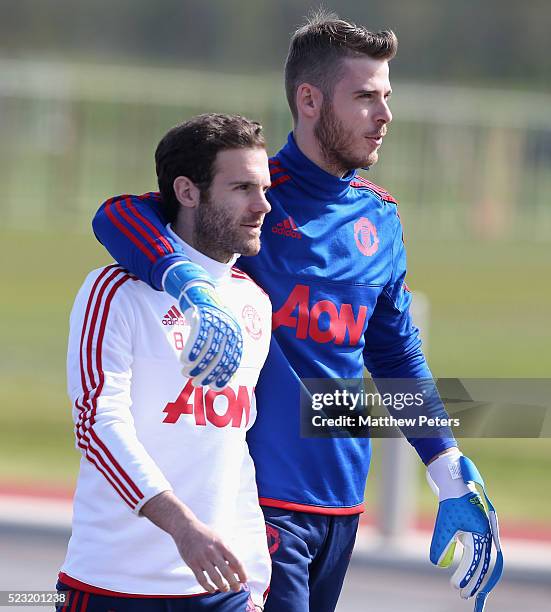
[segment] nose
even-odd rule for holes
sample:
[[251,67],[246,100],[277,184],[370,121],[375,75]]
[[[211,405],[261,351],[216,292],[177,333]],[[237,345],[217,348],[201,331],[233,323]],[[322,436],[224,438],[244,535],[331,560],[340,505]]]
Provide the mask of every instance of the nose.
[[382,100],[380,106],[378,115],[377,120],[383,124],[391,123],[393,116],[389,107],[387,100]]
[[252,207],[251,207],[254,212],[259,213],[266,214],[271,211],[271,206],[266,197],[264,190],[260,190],[255,198]]

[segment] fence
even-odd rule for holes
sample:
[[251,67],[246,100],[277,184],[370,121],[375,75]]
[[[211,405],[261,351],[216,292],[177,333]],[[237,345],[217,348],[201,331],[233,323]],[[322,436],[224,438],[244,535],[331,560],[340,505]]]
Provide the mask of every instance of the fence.
[[[160,69],[0,60],[0,176],[3,194],[0,204],[4,226],[86,228],[99,202],[115,193],[147,191],[155,187],[153,152],[159,139],[170,126],[194,114],[207,111],[238,112],[262,120],[273,152],[283,141],[290,127],[281,74],[256,77]],[[384,186],[399,199],[405,224],[419,236],[551,240],[551,95],[530,93],[401,83],[395,83],[392,107],[395,118],[382,150],[380,163],[369,172],[370,179]]]

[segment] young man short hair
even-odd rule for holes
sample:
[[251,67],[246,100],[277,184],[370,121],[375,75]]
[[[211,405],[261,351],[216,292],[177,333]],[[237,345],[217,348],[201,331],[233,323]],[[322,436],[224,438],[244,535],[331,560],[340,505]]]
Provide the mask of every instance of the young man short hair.
[[[247,612],[261,606],[270,580],[270,561],[252,462],[244,435],[256,419],[255,387],[270,343],[271,307],[268,297],[248,276],[233,266],[239,254],[255,255],[260,249],[260,227],[270,207],[264,195],[271,182],[261,125],[243,117],[213,114],[197,116],[167,132],[156,151],[156,166],[163,202],[156,198],[169,223],[163,228],[191,262],[203,267],[229,313],[240,326],[244,342],[242,362],[230,384],[222,392],[195,385],[190,378],[182,378],[180,354],[189,341],[191,309],[182,314],[176,300],[168,294],[156,291],[116,264],[90,272],[78,294],[71,315],[68,361],[68,388],[73,407],[77,445],[83,455],[74,503],[73,531],[57,588],[68,593],[67,609],[192,612],[197,611]],[[140,230],[152,230],[144,218]]]

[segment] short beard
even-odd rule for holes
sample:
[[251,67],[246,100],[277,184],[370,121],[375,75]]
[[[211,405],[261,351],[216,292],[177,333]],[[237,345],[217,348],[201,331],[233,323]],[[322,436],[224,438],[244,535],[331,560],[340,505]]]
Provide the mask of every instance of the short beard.
[[200,202],[195,213],[193,233],[194,248],[215,260],[226,263],[236,254],[245,255],[254,255],[258,254],[258,248],[241,238],[236,227],[236,220],[229,215],[226,207],[214,203],[210,197],[209,190],[202,191]]
[[376,150],[367,155],[359,156],[354,154],[353,148],[354,138],[354,133],[346,128],[336,115],[332,103],[323,101],[319,118],[314,130],[322,154],[327,166],[332,173],[343,175],[359,168],[367,168],[375,163],[379,158]]

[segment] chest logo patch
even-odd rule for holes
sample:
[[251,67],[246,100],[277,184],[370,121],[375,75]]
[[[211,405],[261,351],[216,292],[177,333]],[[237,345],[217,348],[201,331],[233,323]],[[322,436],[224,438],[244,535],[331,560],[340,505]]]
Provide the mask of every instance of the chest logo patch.
[[379,240],[376,227],[370,220],[362,216],[354,225],[354,238],[359,251],[365,256],[372,256],[377,252],[379,245]]
[[187,324],[185,318],[176,306],[172,306],[162,319],[162,324],[165,326],[186,326]]
[[244,321],[245,328],[249,335],[255,340],[259,340],[262,335],[262,323],[261,318],[257,311],[254,307],[250,305],[245,305],[242,311],[242,317]]

